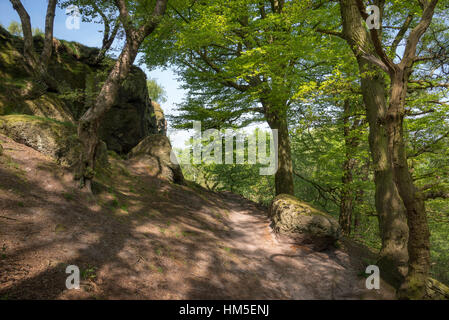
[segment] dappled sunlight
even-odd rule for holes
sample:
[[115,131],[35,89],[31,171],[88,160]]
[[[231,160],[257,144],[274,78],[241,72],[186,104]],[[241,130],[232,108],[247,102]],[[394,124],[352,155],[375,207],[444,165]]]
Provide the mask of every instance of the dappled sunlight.
[[[64,299],[106,298],[111,299],[185,299],[210,298],[285,299],[354,298],[361,295],[360,280],[345,257],[340,263],[335,257],[345,254],[334,252],[309,252],[277,242],[271,233],[267,216],[251,202],[238,197],[215,194],[202,189],[195,190],[158,180],[139,171],[124,172],[112,163],[111,168],[114,179],[107,182],[97,181],[102,186],[93,197],[76,189],[73,180],[67,178],[68,173],[34,150],[3,138],[6,154],[19,164],[17,169],[2,165],[0,173],[2,183],[8,181],[11,194],[20,194],[19,198],[0,196],[5,217],[11,218],[2,224],[0,241],[6,248],[2,266],[7,266],[7,276],[3,275],[0,285],[0,296],[39,299],[43,298]],[[80,291],[65,290],[65,268],[69,265],[79,265],[83,277]],[[14,173],[26,166],[32,169],[22,173],[27,182],[23,183]],[[332,280],[336,287],[331,290]]]

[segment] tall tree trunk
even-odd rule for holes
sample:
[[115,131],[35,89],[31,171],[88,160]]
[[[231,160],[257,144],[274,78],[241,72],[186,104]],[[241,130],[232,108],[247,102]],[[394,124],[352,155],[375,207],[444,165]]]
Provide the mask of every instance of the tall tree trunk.
[[98,141],[98,131],[100,124],[102,118],[105,114],[114,104],[117,98],[120,86],[123,80],[127,77],[136,57],[138,50],[143,39],[135,40],[128,39],[122,52],[119,58],[116,62],[107,79],[103,85],[97,98],[93,106],[87,110],[85,114],[80,118],[78,126],[78,136],[82,143],[83,147],[77,176],[81,179],[81,187],[85,187],[91,192],[91,182],[95,174],[95,158]]
[[[429,232],[425,208],[425,197],[419,193],[415,186],[408,166],[403,128],[408,83],[416,57],[417,48],[421,38],[430,26],[438,0],[429,1],[421,1],[422,12],[421,19],[408,35],[402,59],[399,63],[395,63],[387,54],[383,47],[379,33],[374,28],[370,32],[371,39],[375,49],[374,53],[365,55],[371,61],[389,73],[391,81],[388,111],[381,120],[385,124],[387,131],[388,149],[392,164],[395,183],[405,206],[410,234],[408,243],[409,263],[409,271],[405,282],[399,292],[400,296],[410,298],[424,298],[426,282],[430,269]],[[364,9],[362,0],[357,0],[360,15],[367,19],[368,15]],[[406,31],[410,21],[404,25]]]
[[93,106],[88,109],[80,119],[78,125],[78,135],[83,147],[78,170],[77,176],[80,180],[80,186],[86,188],[91,192],[91,184],[95,174],[95,159],[98,142],[98,130],[102,119],[105,114],[114,104],[117,98],[120,86],[128,75],[137,55],[140,46],[147,36],[153,32],[160,22],[166,11],[168,0],[157,0],[151,17],[147,19],[145,24],[136,29],[131,22],[132,20],[129,14],[125,0],[114,0],[120,12],[120,18],[126,33],[126,42],[121,54],[109,74],[99,93]]
[[378,215],[382,244],[378,264],[384,278],[397,287],[402,283],[407,272],[408,252],[407,248],[408,236],[408,228],[406,220],[404,205],[395,183],[390,151],[388,147],[387,129],[385,123],[387,108],[386,96],[387,96],[385,79],[380,69],[365,58],[365,53],[374,51],[368,32],[364,26],[355,0],[340,0],[340,6],[343,23],[343,35],[357,58],[361,77],[361,88],[370,129],[369,138],[370,150],[374,167],[375,197],[376,210]]
[[358,144],[357,138],[351,136],[351,126],[350,122],[351,110],[350,100],[345,100],[344,105],[343,127],[345,144],[345,159],[343,164],[342,189],[340,197],[340,204],[339,223],[344,235],[349,236],[351,232],[353,210],[354,204],[354,195],[355,191],[352,187],[353,179],[353,171],[355,166],[354,151]]
[[43,67],[43,72],[47,72],[48,65],[53,51],[53,37],[55,13],[57,2],[57,0],[49,0],[48,2],[46,18],[45,23],[45,34],[43,52],[42,50],[40,61]]
[[[370,129],[369,138],[370,149],[374,166],[375,200],[376,211],[378,215],[382,244],[378,265],[383,272],[384,278],[398,288],[403,282],[408,271],[408,251],[407,247],[409,230],[407,224],[404,205],[394,180],[394,176],[391,155],[388,145],[387,129],[385,125],[385,119],[387,110],[386,101],[386,84],[380,71],[362,58],[359,62],[361,73],[368,75],[362,76],[361,86]],[[374,77],[367,73],[373,74],[374,71]]]
[[25,60],[29,67],[34,69],[37,63],[34,48],[31,21],[30,17],[28,13],[22,4],[20,0],[10,0],[11,4],[12,4],[14,9],[17,13],[21,21],[23,35],[24,41],[24,50],[23,55]]
[[420,194],[414,184],[408,165],[404,137],[403,126],[403,122],[405,114],[405,101],[407,90],[407,85],[410,72],[407,68],[405,71],[399,71],[392,76],[390,103],[386,120],[388,130],[389,146],[393,159],[395,181],[405,206],[408,220],[408,225],[410,232],[408,245],[409,261],[409,268],[406,280],[400,289],[399,296],[403,298],[412,298],[420,299],[424,297],[426,283],[430,270],[430,233],[427,220],[424,195]]
[[59,85],[55,79],[48,74],[48,66],[53,50],[53,36],[55,12],[58,0],[49,0],[46,13],[45,28],[45,34],[43,50],[39,58],[35,50],[33,40],[31,21],[29,15],[20,0],[10,0],[15,10],[18,14],[21,20],[24,39],[24,50],[23,55],[26,63],[27,71],[34,77],[34,81],[31,87],[23,92],[23,98],[35,98],[48,89],[54,91],[58,91]]
[[[370,180],[370,159],[366,159],[366,161],[361,167],[361,179],[364,183]],[[357,232],[360,225],[360,223],[362,212],[361,213],[359,209],[354,216],[353,231]],[[363,203],[365,201],[364,199],[365,195],[365,191],[363,188],[359,188],[356,195],[355,200],[356,203],[359,204]]]
[[274,108],[274,112],[270,107],[263,103],[266,111],[266,118],[269,125],[272,130],[278,130],[278,144],[277,153],[278,169],[275,175],[275,191],[276,195],[283,194],[287,194],[294,195],[293,168],[292,164],[290,140],[288,128],[287,115],[283,108]]
[[348,236],[351,234],[351,230],[353,210],[353,194],[351,188],[351,184],[353,180],[352,172],[353,166],[353,159],[345,159],[343,166],[342,189],[340,197],[341,198],[340,202],[339,223],[341,228],[344,235]]

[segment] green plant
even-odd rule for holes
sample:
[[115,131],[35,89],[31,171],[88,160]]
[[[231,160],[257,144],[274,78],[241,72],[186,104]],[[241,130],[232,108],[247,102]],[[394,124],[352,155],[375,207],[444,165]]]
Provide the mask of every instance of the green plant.
[[96,272],[97,268],[95,267],[88,266],[87,268],[81,271],[81,278],[84,280],[93,280],[97,278]]
[[68,201],[72,201],[74,199],[74,195],[71,193],[64,193],[63,195],[64,199],[66,199]]
[[6,257],[6,251],[7,247],[6,244],[3,244],[2,246],[1,253],[0,255],[1,259],[6,259],[7,255]]

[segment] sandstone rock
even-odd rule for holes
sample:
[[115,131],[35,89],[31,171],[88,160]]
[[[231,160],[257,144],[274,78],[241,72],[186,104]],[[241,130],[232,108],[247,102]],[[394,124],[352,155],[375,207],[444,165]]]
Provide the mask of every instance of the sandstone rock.
[[340,237],[340,228],[338,222],[329,215],[319,211],[290,195],[283,194],[276,197],[271,204],[270,213],[270,217],[272,221],[272,227],[275,232],[282,240],[297,244],[310,245],[317,250],[323,250],[336,242]]
[[106,142],[109,150],[112,150],[120,154],[126,154],[147,136],[153,134],[166,134],[166,129],[160,125],[160,121],[165,124],[165,120],[162,110],[159,105],[155,104],[149,99],[145,73],[137,67],[133,67],[131,72],[119,91],[119,95],[116,104],[107,112],[100,128],[100,136],[102,140]]
[[428,278],[426,282],[426,299],[433,300],[449,300],[449,287],[440,282],[435,279],[431,278]]
[[66,166],[72,166],[76,164],[79,158],[80,147],[80,143],[76,135],[76,129],[71,123],[64,123],[49,119],[25,115],[9,115],[0,117],[0,132],[11,138],[16,142],[21,143],[54,158],[60,164]]
[[[54,54],[51,60],[48,71],[58,82],[63,90],[58,94],[46,92],[38,99],[26,101],[22,101],[17,93],[19,89],[30,84],[32,79],[24,68],[23,53],[23,42],[20,38],[11,36],[6,30],[0,29],[0,115],[13,114],[25,114],[52,119],[63,122],[70,122],[76,127],[77,121],[94,102],[101,87],[115,61],[108,57],[100,64],[92,63],[98,53],[98,49],[84,46],[78,43],[54,39]],[[116,103],[106,114],[99,131],[100,139],[106,142],[108,149],[120,154],[126,154],[149,134],[166,134],[165,120],[161,107],[149,100],[146,75],[140,68],[133,66],[128,77],[121,86]],[[43,39],[35,36],[34,43],[37,52],[43,49]],[[2,81],[5,79],[12,79],[15,81]]]
[[128,158],[132,167],[133,165],[136,169],[158,178],[164,179],[168,181],[180,184],[184,184],[184,178],[179,164],[171,162],[171,156],[172,148],[169,140],[165,135],[159,134],[155,134],[147,137],[143,140],[128,154]]
[[152,114],[151,112],[152,119],[151,124],[152,124],[151,128],[154,133],[166,135],[167,131],[167,121],[166,121],[164,113],[161,107],[157,102],[153,101],[151,101],[151,108]]

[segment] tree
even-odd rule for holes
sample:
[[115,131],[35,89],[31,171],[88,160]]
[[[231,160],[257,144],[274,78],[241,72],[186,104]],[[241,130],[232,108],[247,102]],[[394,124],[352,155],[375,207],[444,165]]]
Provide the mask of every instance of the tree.
[[370,128],[370,134],[369,138],[371,153],[375,170],[374,179],[376,187],[375,200],[382,240],[382,248],[380,254],[379,267],[386,271],[387,279],[398,286],[403,280],[407,271],[408,254],[407,249],[408,231],[403,204],[393,179],[392,164],[388,159],[389,155],[385,126],[377,120],[382,118],[386,111],[386,103],[387,89],[384,76],[380,70],[365,58],[364,53],[372,49],[368,35],[357,9],[355,1],[340,1],[340,7],[343,24],[343,31],[336,34],[343,38],[349,45],[357,59],[361,76],[361,88],[368,121]]
[[16,21],[12,21],[8,27],[8,32],[13,35],[16,36],[22,36],[23,32],[22,31],[22,26]]
[[[438,0],[424,1],[419,1],[421,16],[420,20],[411,30],[406,38],[406,34],[417,11],[411,10],[388,51],[382,41],[381,32],[374,28],[368,32],[362,24],[362,18],[366,21],[369,17],[362,0],[340,0],[343,23],[343,35],[351,47],[358,60],[362,79],[362,89],[370,123],[372,145],[377,145],[373,150],[375,161],[383,171],[379,176],[377,185],[389,193],[378,191],[379,201],[385,201],[381,198],[399,195],[395,206],[384,213],[380,210],[385,217],[391,216],[390,212],[398,212],[397,218],[403,215],[401,207],[405,208],[409,231],[408,248],[409,260],[407,277],[400,290],[401,296],[408,297],[422,298],[425,293],[425,283],[429,274],[430,264],[429,234],[425,206],[425,199],[414,184],[407,159],[406,146],[403,127],[408,86],[415,63],[422,58],[416,56],[417,48],[422,37],[430,26]],[[405,37],[406,44],[402,57],[398,64],[389,54],[396,55],[398,45]],[[390,81],[390,87],[388,91],[384,78],[382,71],[386,73]],[[384,12],[384,0],[377,3],[381,8],[381,13]],[[375,78],[366,74],[374,71]],[[394,232],[392,237],[401,233]]]
[[155,56],[161,59],[161,46],[173,47],[170,62],[179,67],[179,73],[185,84],[184,88],[188,91],[188,97],[180,108],[180,115],[172,119],[178,128],[187,128],[191,120],[201,120],[205,127],[245,126],[252,122],[266,122],[271,129],[278,130],[279,137],[278,150],[279,168],[275,176],[276,193],[294,194],[294,190],[288,121],[289,111],[293,103],[296,91],[306,74],[312,72],[316,66],[304,57],[312,56],[313,50],[306,51],[314,39],[313,35],[307,34],[308,29],[305,16],[309,8],[306,3],[293,1],[277,1],[241,0],[235,1],[215,0],[207,2],[191,1],[185,10],[173,9],[176,19],[168,29],[175,30],[163,45],[146,47],[147,65]]
[[303,92],[304,107],[298,110],[298,116],[293,118],[296,124],[291,126],[295,133],[293,137],[294,166],[298,196],[302,199],[318,205],[323,211],[332,212],[339,210],[339,222],[343,232],[348,237],[351,233],[353,214],[360,199],[361,176],[368,181],[366,171],[361,168],[366,165],[366,144],[363,138],[366,132],[365,119],[361,111],[363,106],[359,92],[358,85],[350,75],[353,71],[353,65],[339,65],[339,68],[348,68],[342,72],[335,68],[334,74],[315,86],[309,88],[310,93]]
[[45,34],[40,28],[36,27],[37,28],[33,28],[32,32],[33,36],[44,37],[45,35]]
[[[109,1],[76,0],[65,0],[60,3],[61,8],[67,8],[72,5],[76,5],[79,9],[80,13],[83,17],[83,21],[88,22],[102,23],[104,27],[103,34],[102,47],[92,63],[98,64],[104,59],[106,54],[119,34],[121,29],[121,22],[118,16],[117,9],[113,2]],[[101,18],[100,22],[96,19]]]
[[150,99],[160,104],[165,103],[167,100],[167,94],[164,88],[159,85],[155,79],[149,79],[147,82],[147,86]]
[[23,55],[27,65],[29,73],[33,75],[36,81],[31,89],[24,93],[24,96],[28,96],[35,93],[35,85],[39,86],[43,83],[51,89],[57,91],[58,84],[47,72],[49,62],[53,51],[53,32],[55,12],[57,3],[57,0],[49,0],[48,3],[45,22],[45,31],[44,44],[42,52],[39,57],[35,50],[33,42],[33,35],[30,17],[20,0],[10,0],[15,10],[18,14],[21,20],[24,40],[24,48]]
[[[193,181],[211,190],[220,192],[227,191],[241,195],[246,198],[259,203],[269,204],[274,196],[273,189],[273,176],[260,176],[260,169],[265,166],[261,164],[250,164],[248,155],[250,151],[249,146],[250,141],[257,141],[264,135],[270,136],[268,132],[264,132],[256,129],[253,133],[246,137],[235,132],[229,131],[220,131],[222,147],[226,152],[222,154],[224,164],[212,163],[203,160],[200,164],[195,163],[191,149],[178,150],[177,155],[181,160],[181,164],[185,178]],[[225,163],[227,158],[231,154],[234,159],[240,158],[243,163],[235,164]],[[231,142],[231,137],[233,146],[232,151],[227,149],[227,140]],[[203,140],[197,142],[206,144],[210,143],[209,139],[203,137]],[[190,145],[194,147],[193,138],[190,141]],[[267,149],[269,149],[269,139],[267,139]],[[256,150],[259,147],[257,143]]]
[[[100,91],[92,107],[89,108],[79,120],[78,129],[78,134],[83,146],[77,177],[80,179],[81,185],[91,191],[91,183],[95,173],[95,156],[99,139],[98,138],[98,130],[103,116],[114,104],[117,98],[121,83],[125,80],[128,75],[137,55],[142,42],[155,30],[163,17],[167,6],[167,0],[156,0],[156,2],[150,1],[128,2],[124,0],[115,0],[114,2],[119,12],[121,22],[125,30],[126,38],[126,42],[120,55],[109,74]],[[153,10],[148,12],[148,8],[151,3],[153,4]]]
[[342,182],[342,188],[340,196],[340,206],[339,223],[344,234],[348,236],[351,234],[352,221],[354,208],[354,204],[357,192],[354,187],[354,173],[357,163],[356,154],[356,150],[360,145],[361,143],[359,135],[363,120],[359,117],[354,117],[353,114],[360,109],[360,103],[356,101],[355,103],[349,99],[346,99],[343,104],[343,125],[344,147],[344,152],[345,158],[342,167],[343,171]]

